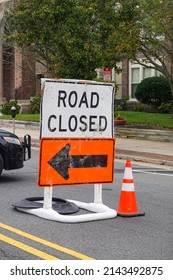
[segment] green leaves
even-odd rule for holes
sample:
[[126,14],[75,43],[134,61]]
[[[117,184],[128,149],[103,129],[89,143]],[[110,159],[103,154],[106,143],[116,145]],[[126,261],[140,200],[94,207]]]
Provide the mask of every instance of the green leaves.
[[65,0],[58,1],[43,0],[45,1],[36,0],[32,1],[28,0],[24,0],[19,2],[7,16],[7,22],[6,29],[9,31],[6,34],[6,42],[14,45],[15,44],[25,49],[29,49],[33,50],[33,44],[37,59],[46,61],[50,71],[52,71],[52,75],[57,76],[62,76],[65,78],[92,78],[95,73],[95,69],[98,65],[98,56],[99,58],[98,46],[95,39],[98,36],[93,32],[94,24],[94,20],[93,16],[95,11],[91,5],[83,1]]

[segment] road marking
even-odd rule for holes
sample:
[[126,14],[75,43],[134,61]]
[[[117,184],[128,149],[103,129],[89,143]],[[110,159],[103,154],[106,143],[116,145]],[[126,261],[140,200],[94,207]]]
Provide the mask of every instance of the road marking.
[[[133,168],[133,172],[147,174],[159,175],[163,176],[167,176],[172,177],[173,175],[173,174],[164,173],[167,171],[164,170],[163,172],[162,170],[160,171],[157,170],[145,171],[138,169],[140,170],[134,169]],[[168,170],[167,172],[169,172]],[[172,172],[171,170],[170,172]]]
[[48,260],[61,260],[57,258],[44,252],[27,245],[14,239],[8,237],[2,234],[0,234],[0,240],[11,245],[16,247],[31,254],[41,258],[41,259]]
[[23,231],[5,224],[1,223],[0,222],[0,227],[2,228],[10,231],[17,234],[34,241],[42,244],[46,246],[54,249],[67,254],[75,257],[79,259],[86,260],[94,260],[94,259],[86,255],[82,254],[78,252],[67,248],[51,242],[38,237],[27,233]]

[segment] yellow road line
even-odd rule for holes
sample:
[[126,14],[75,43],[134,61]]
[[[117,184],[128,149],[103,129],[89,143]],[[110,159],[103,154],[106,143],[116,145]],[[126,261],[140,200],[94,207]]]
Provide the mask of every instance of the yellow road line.
[[8,237],[4,235],[0,234],[0,240],[4,242],[9,244],[29,253],[38,257],[45,260],[59,260],[59,259],[42,251],[36,249],[32,247],[18,241],[14,239]]
[[0,227],[4,229],[8,230],[22,236],[44,245],[52,248],[67,254],[75,257],[79,259],[86,260],[94,260],[94,259],[86,255],[82,254],[78,252],[67,248],[56,244],[38,237],[27,233],[23,231],[13,227],[7,225],[2,223],[0,223]]

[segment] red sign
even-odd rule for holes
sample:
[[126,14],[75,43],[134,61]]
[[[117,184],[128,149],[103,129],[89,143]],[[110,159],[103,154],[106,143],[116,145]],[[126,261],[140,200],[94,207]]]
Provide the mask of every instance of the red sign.
[[103,138],[99,139],[95,138],[90,139],[82,138],[78,139],[74,138],[69,139],[67,138],[42,138],[40,148],[39,172],[38,181],[38,185],[42,187],[57,185],[83,184],[85,183],[89,184],[94,183],[113,183],[114,165],[114,154],[115,138],[108,138],[110,139]]
[[103,77],[104,81],[108,81],[108,82],[112,81],[112,72],[111,68],[104,68],[103,71]]

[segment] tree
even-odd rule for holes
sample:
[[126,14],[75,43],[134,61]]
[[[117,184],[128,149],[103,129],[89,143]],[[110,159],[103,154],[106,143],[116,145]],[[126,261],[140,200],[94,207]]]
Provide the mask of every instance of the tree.
[[16,45],[26,51],[27,50],[33,51],[36,55],[36,59],[50,70],[54,76],[61,76],[64,78],[76,78],[91,79],[96,74],[95,69],[98,64],[100,55],[98,51],[97,38],[97,32],[95,32],[95,20],[93,16],[94,12],[93,7],[88,3],[91,1],[69,0],[32,0],[34,1],[25,0],[21,1],[18,1],[12,9],[6,14],[6,32],[5,36],[6,44]]
[[[168,78],[172,94],[173,96],[173,25],[173,0],[139,0],[134,0],[130,1],[126,0],[121,0],[119,3],[119,8],[117,12],[119,18],[118,21],[119,23],[116,29],[115,40],[119,43],[116,47],[116,53],[123,58],[134,59],[140,64],[146,66],[156,69]],[[142,53],[142,58],[138,55]]]
[[6,19],[6,31],[5,40],[6,44],[12,46],[16,45],[24,51],[33,51],[36,55],[36,59],[47,67],[51,71],[53,76],[60,76],[64,78],[72,78],[91,79],[96,75],[95,69],[101,67],[116,67],[116,62],[120,60],[115,53],[115,48],[117,44],[115,39],[116,25],[115,0],[97,0],[93,1],[89,0],[38,0],[22,0],[17,2],[13,8],[7,12]]

